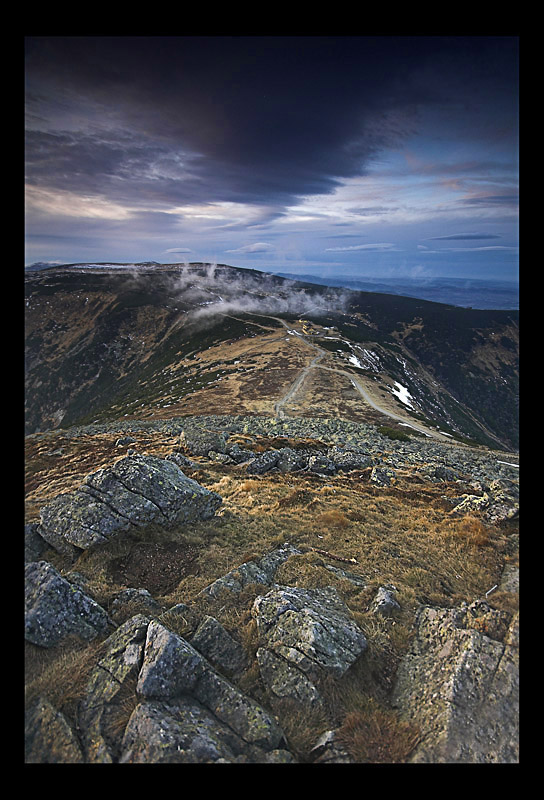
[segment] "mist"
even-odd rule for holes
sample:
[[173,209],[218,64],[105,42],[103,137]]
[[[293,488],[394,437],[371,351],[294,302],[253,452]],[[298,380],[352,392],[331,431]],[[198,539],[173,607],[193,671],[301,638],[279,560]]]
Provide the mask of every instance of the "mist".
[[282,314],[301,316],[306,315],[320,315],[326,313],[346,313],[351,293],[346,289],[320,287],[314,291],[304,288],[298,288],[295,281],[279,278],[270,274],[239,270],[225,265],[209,264],[179,265],[179,274],[173,277],[173,298],[195,307],[188,312],[186,323],[199,322],[211,325],[216,323],[221,316],[239,313],[252,313],[272,316]]

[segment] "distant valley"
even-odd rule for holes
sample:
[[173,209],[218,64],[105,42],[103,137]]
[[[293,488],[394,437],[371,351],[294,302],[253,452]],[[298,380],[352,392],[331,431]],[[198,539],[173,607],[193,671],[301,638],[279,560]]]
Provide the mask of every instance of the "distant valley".
[[366,277],[356,278],[346,275],[338,275],[323,277],[307,274],[301,275],[279,272],[278,275],[295,280],[302,280],[318,284],[343,287],[359,291],[393,294],[417,298],[474,309],[515,310],[519,308],[519,284],[513,281],[495,280],[484,280],[469,278],[436,277],[406,278],[376,278]]

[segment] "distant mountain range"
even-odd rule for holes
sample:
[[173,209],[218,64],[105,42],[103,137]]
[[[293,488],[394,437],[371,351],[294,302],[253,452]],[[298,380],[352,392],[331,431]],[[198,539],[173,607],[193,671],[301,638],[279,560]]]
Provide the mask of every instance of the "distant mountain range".
[[200,263],[188,265],[66,265],[26,271],[26,420],[28,432],[124,418],[161,418],[206,413],[308,415],[400,424],[436,435],[466,439],[499,449],[518,448],[518,310],[475,310],[392,294],[356,291],[294,280],[254,270]]
[[424,299],[434,302],[450,304],[466,308],[514,310],[519,308],[519,286],[517,282],[511,281],[445,277],[427,278],[404,278],[400,279],[386,278],[379,279],[341,275],[322,277],[311,274],[298,274],[280,272],[276,274],[289,279],[308,282],[316,284],[347,288],[359,291],[393,294]]

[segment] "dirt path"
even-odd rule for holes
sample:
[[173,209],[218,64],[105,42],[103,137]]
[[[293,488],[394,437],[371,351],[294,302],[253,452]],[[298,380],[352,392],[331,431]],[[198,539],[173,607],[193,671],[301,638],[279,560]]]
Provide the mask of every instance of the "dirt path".
[[[406,418],[380,406],[372,399],[362,386],[356,376],[351,373],[338,368],[328,367],[318,364],[327,352],[303,335],[298,334],[305,344],[317,351],[317,354],[309,365],[303,368],[287,392],[274,406],[275,415],[279,418],[284,418],[285,414],[283,408],[293,397],[297,393],[309,372],[314,368],[326,370],[349,378],[353,386],[359,393],[365,402],[378,412],[398,422],[406,424],[424,434],[439,440],[449,442],[450,438],[419,423],[412,420],[408,422]],[[281,323],[290,332],[291,328],[284,320],[274,317],[269,317]]]

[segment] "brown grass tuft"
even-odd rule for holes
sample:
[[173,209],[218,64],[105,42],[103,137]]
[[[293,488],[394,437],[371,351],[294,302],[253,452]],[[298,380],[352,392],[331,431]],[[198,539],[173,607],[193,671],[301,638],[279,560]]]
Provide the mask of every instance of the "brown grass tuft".
[[337,740],[347,751],[355,761],[365,763],[404,763],[419,741],[419,731],[412,725],[399,719],[398,715],[392,710],[380,708],[374,701],[369,701],[367,709],[354,711],[347,714],[337,732]]
[[475,516],[467,515],[454,521],[451,531],[449,535],[459,541],[465,541],[468,545],[476,547],[487,547],[490,543],[489,530],[480,518]]
[[322,513],[316,519],[317,524],[325,528],[329,527],[342,529],[347,527],[350,525],[350,521],[345,514],[337,510],[333,509]]

